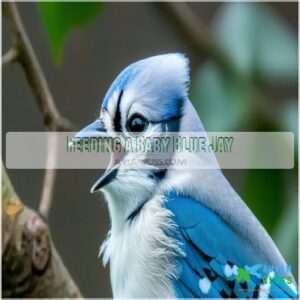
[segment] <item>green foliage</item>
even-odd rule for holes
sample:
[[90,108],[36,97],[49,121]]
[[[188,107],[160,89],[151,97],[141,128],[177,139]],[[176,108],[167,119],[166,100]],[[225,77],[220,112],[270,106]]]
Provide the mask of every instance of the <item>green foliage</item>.
[[216,39],[226,55],[228,55],[235,65],[240,73],[247,77],[253,77],[258,76],[268,81],[288,81],[297,79],[298,66],[297,59],[298,52],[296,34],[292,32],[276,13],[268,5],[264,5],[257,3],[231,3],[227,5],[224,5],[214,26]]
[[244,186],[241,195],[244,200],[257,217],[262,223],[268,232],[272,233],[280,217],[281,212],[284,207],[285,186],[284,183],[284,171],[280,170],[271,170],[261,169],[257,170],[253,169],[245,170],[244,179]]
[[237,72],[235,76],[231,74],[227,74],[217,66],[208,63],[201,67],[193,79],[191,98],[202,118],[206,129],[217,131],[239,129],[246,121],[250,121],[250,112],[255,110],[253,96],[258,81],[275,83],[296,82],[298,65],[297,56],[297,37],[269,6],[258,3],[227,3],[222,6],[217,15],[214,26],[214,34],[217,44],[232,63],[233,67]]
[[251,108],[249,89],[249,84],[238,81],[230,75],[228,75],[215,64],[209,62],[202,66],[200,70],[193,79],[193,85],[191,91],[191,97],[207,130],[212,131],[230,131],[239,126],[248,117],[248,113]]
[[61,62],[64,40],[68,33],[75,28],[84,26],[88,24],[100,11],[102,7],[102,2],[39,2],[38,5],[46,28],[49,36],[52,54],[55,61],[57,63]]

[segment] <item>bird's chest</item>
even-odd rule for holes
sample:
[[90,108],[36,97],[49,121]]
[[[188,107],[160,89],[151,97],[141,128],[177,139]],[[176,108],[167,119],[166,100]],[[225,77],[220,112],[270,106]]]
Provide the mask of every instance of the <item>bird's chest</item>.
[[[127,232],[117,237],[113,237],[111,241],[112,244],[110,260],[110,265],[111,279],[114,297],[136,297],[146,294],[145,287],[145,283],[148,287],[147,278],[147,263],[145,259],[149,253],[147,253],[148,250],[145,245],[141,240],[142,238],[130,232]],[[143,285],[139,284],[142,282],[144,283]]]
[[174,297],[172,286],[172,277],[175,273],[175,258],[176,254],[172,251],[172,245],[168,246],[168,243],[174,243],[165,234],[163,229],[159,225],[154,217],[148,219],[136,220],[123,231],[117,234],[112,234],[109,241],[107,251],[109,250],[111,278],[112,286],[114,297],[125,297],[129,298],[136,297],[146,297],[150,298],[159,297]]

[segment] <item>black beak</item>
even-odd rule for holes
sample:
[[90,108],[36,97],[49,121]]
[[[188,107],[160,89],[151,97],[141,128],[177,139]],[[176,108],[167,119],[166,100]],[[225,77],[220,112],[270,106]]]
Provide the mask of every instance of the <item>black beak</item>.
[[[96,120],[96,121],[87,126],[80,131],[75,135],[75,138],[86,138],[99,137],[103,137],[107,136],[106,134],[106,130],[103,126],[100,120]],[[106,171],[102,176],[102,177],[98,179],[92,187],[91,189],[91,193],[93,193],[99,190],[114,179],[116,176],[118,172],[118,165],[115,166],[115,167],[111,169]]]
[[118,170],[119,165],[116,165],[115,167],[111,169],[106,171],[95,183],[92,187],[90,191],[92,193],[96,192],[109,183],[117,176]]

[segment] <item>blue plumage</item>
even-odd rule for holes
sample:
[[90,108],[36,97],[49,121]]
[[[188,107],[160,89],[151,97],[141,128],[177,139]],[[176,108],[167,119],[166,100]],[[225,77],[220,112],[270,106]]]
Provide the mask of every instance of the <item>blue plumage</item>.
[[[263,261],[259,254],[254,252],[250,246],[224,222],[221,219],[217,214],[210,210],[197,200],[180,196],[174,192],[172,192],[166,195],[164,206],[172,212],[174,221],[177,226],[177,230],[174,236],[181,245],[186,257],[178,259],[181,270],[180,277],[173,282],[177,297],[188,298],[221,298],[225,297],[242,298],[257,298],[263,282],[261,278],[258,278],[249,274],[250,280],[238,282],[238,270],[258,263],[267,265],[269,261]],[[268,298],[296,298],[297,294],[286,284],[271,283],[269,289]],[[201,279],[203,283],[201,289]]]
[[143,67],[143,63],[141,60],[140,62],[134,63],[129,66],[120,73],[114,81],[110,88],[108,90],[106,94],[102,103],[101,108],[106,109],[111,98],[113,93],[119,90],[119,91],[127,89],[126,88],[128,83],[133,80],[133,79],[139,72]]

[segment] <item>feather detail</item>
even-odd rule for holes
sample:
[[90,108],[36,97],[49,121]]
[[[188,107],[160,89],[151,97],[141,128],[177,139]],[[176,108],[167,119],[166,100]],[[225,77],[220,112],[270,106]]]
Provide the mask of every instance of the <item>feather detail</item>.
[[[173,194],[173,196],[166,197],[164,205],[168,209],[173,213],[174,222],[178,225],[177,230],[177,239],[186,255],[180,258],[181,273],[179,278],[173,281],[174,288],[177,297],[218,298],[257,298],[261,299],[276,298],[293,298],[297,297],[297,292],[295,286],[284,282],[279,283],[271,281],[276,274],[272,271],[268,277],[266,282],[261,278],[248,273],[244,268],[250,265],[261,264],[269,264],[259,253],[253,252],[250,245],[233,231],[215,213],[211,211],[196,200],[182,197]],[[247,276],[239,279],[239,272],[245,271]]]

